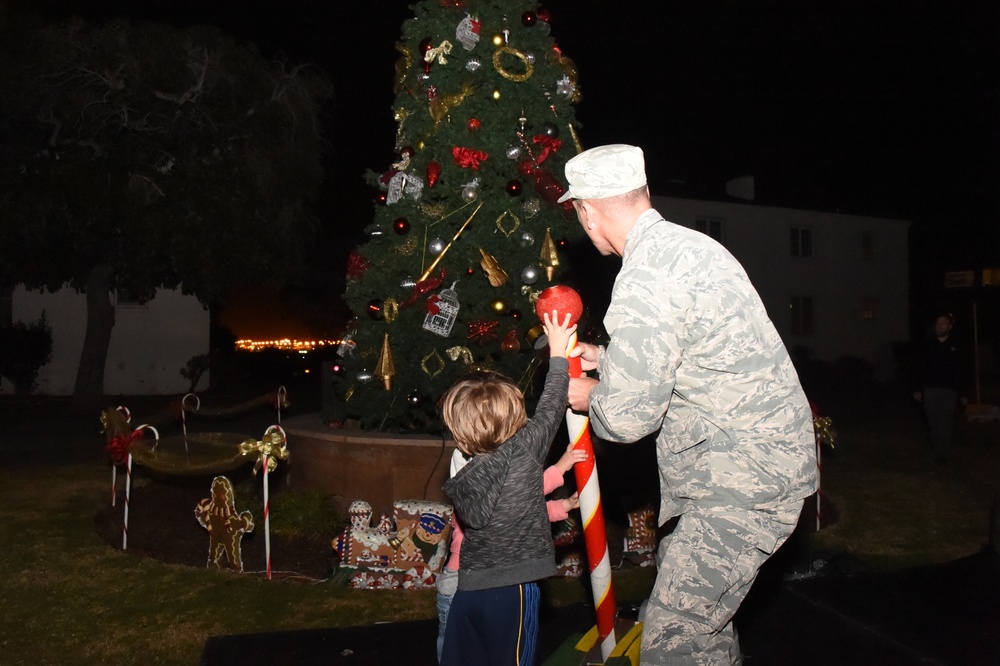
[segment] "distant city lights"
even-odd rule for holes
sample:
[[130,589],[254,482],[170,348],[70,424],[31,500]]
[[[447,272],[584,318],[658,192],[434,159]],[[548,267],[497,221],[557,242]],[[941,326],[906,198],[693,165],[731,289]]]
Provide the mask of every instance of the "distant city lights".
[[294,351],[304,354],[322,347],[337,346],[342,345],[342,340],[296,340],[287,338],[278,340],[262,340],[240,339],[235,342],[235,349],[243,351],[257,352],[269,349],[277,349],[287,351]]

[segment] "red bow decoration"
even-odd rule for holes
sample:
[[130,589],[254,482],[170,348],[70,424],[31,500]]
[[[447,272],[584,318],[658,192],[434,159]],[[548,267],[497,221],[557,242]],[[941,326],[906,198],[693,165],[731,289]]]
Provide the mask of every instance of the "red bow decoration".
[[488,154],[486,152],[475,150],[469,148],[456,146],[452,148],[452,154],[455,162],[462,168],[471,168],[478,171],[480,167],[480,163],[488,158]]
[[106,449],[110,456],[113,464],[118,465],[126,462],[132,442],[136,439],[143,436],[144,432],[142,429],[137,429],[128,434],[120,434],[113,437],[106,445]]
[[417,283],[414,288],[410,296],[404,301],[399,304],[401,308],[414,304],[419,297],[428,292],[438,288],[444,280],[446,274],[443,268],[438,275],[429,277]]
[[[536,191],[546,201],[553,204],[557,204],[559,199],[566,191],[565,186],[551,174],[540,168],[529,160],[524,160],[517,165],[517,170],[533,181]],[[561,205],[568,212],[572,212],[572,204],[569,200]]]
[[356,250],[352,250],[348,256],[347,267],[347,278],[353,280],[361,279],[366,271],[370,266],[370,262],[366,259]]
[[535,162],[540,165],[548,158],[549,154],[558,151],[562,145],[562,140],[545,135],[537,135],[531,138],[534,144],[542,146],[542,150]]

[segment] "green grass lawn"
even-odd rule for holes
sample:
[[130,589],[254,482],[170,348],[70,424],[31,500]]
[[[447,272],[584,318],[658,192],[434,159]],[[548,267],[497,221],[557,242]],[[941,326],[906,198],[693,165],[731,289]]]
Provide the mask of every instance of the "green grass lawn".
[[[354,591],[326,583],[273,581],[163,563],[128,554],[107,545],[94,531],[94,514],[107,499],[107,464],[97,456],[64,456],[57,450],[45,460],[20,465],[19,452],[51,443],[7,439],[7,463],[0,472],[2,522],[0,596],[5,614],[0,635],[0,661],[6,664],[195,664],[207,637],[214,635],[347,626],[435,617],[434,591]],[[959,457],[946,467],[935,466],[924,445],[920,415],[896,399],[894,409],[883,408],[885,387],[874,387],[845,407],[828,409],[838,436],[835,451],[823,453],[822,491],[835,505],[836,522],[805,538],[805,551],[846,552],[874,567],[892,569],[949,561],[978,552],[987,544],[1000,475],[1000,422],[968,423],[962,429]],[[653,580],[650,569],[623,568],[614,574],[618,601],[641,600]],[[578,580],[548,581],[544,593],[556,604],[585,600],[587,594]],[[96,428],[74,434],[92,448],[98,436]]]

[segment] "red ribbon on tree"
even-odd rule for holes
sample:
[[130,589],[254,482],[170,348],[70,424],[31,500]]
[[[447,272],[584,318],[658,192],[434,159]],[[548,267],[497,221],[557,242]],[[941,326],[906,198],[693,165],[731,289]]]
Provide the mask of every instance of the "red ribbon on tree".
[[123,464],[127,459],[130,447],[133,441],[138,438],[143,436],[144,432],[142,429],[137,429],[128,434],[120,434],[113,437],[106,445],[106,449],[114,465]]
[[542,146],[542,150],[536,159],[536,163],[540,165],[545,162],[551,152],[557,152],[562,146],[562,140],[545,135],[537,135],[531,138],[534,144]]
[[356,250],[352,250],[348,256],[347,267],[347,278],[353,280],[361,279],[366,271],[370,266],[370,262],[366,259]]
[[429,277],[417,283],[414,288],[410,296],[404,301],[399,304],[401,308],[414,304],[419,297],[428,292],[438,288],[444,280],[446,274],[443,268],[438,275]]
[[464,147],[454,146],[452,149],[453,160],[462,168],[471,168],[478,171],[480,167],[480,163],[488,159],[488,155],[485,151],[480,151]]

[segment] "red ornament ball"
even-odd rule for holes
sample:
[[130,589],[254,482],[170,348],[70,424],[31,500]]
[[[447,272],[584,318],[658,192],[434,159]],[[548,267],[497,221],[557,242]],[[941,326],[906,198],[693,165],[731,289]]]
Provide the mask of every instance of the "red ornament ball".
[[536,314],[541,321],[543,313],[550,313],[554,310],[558,310],[560,319],[567,313],[571,314],[570,323],[576,323],[583,314],[583,303],[578,293],[570,287],[563,285],[555,285],[542,290],[536,302]]
[[387,205],[387,192],[378,192],[374,198],[374,202],[378,205]]
[[470,267],[466,269],[466,272],[467,276],[471,276],[475,275],[475,269],[471,267]]
[[515,197],[519,196],[522,192],[523,187],[521,182],[516,179],[512,179],[506,183],[506,191],[510,196]]
[[531,27],[535,25],[538,19],[538,15],[533,11],[527,11],[522,14],[521,19],[523,25],[527,27]]
[[383,313],[383,300],[375,298],[368,301],[366,310],[368,315],[372,320],[377,321],[382,320],[384,316]]
[[394,231],[399,235],[404,235],[408,233],[411,226],[409,222],[406,218],[397,218],[393,224]]
[[568,239],[564,237],[560,237],[556,242],[556,244],[559,249],[564,249],[568,247],[569,243]]
[[467,122],[467,131],[473,132],[477,131],[481,129],[481,123],[479,119],[475,118],[470,118]]

